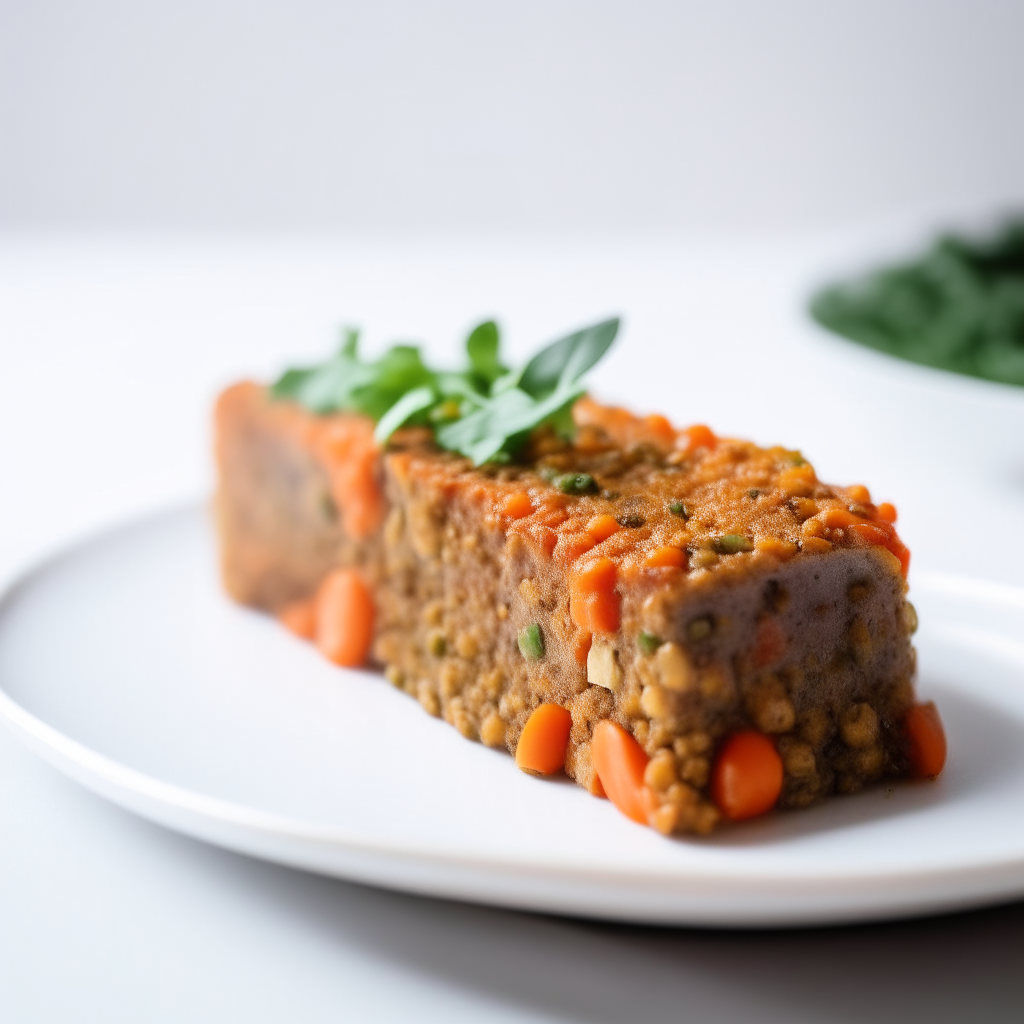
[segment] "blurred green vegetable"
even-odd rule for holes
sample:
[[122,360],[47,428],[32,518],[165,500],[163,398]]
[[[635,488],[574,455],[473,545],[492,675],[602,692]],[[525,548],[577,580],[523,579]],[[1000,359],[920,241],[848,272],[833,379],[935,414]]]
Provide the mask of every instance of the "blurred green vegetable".
[[886,268],[857,279],[828,286],[813,297],[810,312],[821,325],[853,340],[904,359],[991,380],[1024,386],[1024,219],[1014,219],[990,236],[974,239],[952,235],[941,238],[921,257],[906,263]]

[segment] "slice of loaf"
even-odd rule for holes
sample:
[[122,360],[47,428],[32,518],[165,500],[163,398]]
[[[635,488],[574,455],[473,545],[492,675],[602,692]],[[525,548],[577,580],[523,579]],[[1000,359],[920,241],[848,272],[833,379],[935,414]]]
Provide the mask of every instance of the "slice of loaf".
[[713,775],[716,756],[729,738],[750,730],[769,738],[783,769],[779,805],[796,807],[915,769],[904,721],[914,702],[913,608],[906,601],[908,553],[894,531],[892,507],[873,505],[865,488],[822,485],[800,453],[717,437],[704,426],[677,431],[662,417],[638,418],[584,399],[576,407],[577,435],[571,444],[546,431],[534,435],[516,463],[474,468],[468,460],[433,446],[426,432],[406,431],[380,452],[369,419],[347,414],[314,416],[252,384],[225,391],[217,406],[218,518],[223,574],[228,591],[242,602],[277,613],[314,594],[322,579],[338,567],[357,569],[373,595],[377,613],[371,657],[395,684],[468,737],[515,752],[525,723],[540,704],[558,704],[572,716],[564,770],[592,793],[603,792],[591,746],[596,724],[611,719],[650,756],[643,780],[645,815],[663,832],[707,832],[720,816]]

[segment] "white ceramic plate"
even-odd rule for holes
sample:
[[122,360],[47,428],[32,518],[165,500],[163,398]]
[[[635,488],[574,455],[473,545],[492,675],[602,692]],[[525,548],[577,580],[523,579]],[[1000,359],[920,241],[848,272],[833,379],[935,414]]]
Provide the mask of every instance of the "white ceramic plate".
[[979,904],[1024,894],[1024,591],[952,577],[917,577],[912,585],[919,612],[920,691],[940,704],[952,749],[947,770],[938,783],[885,786],[802,812],[776,814],[699,841],[673,841],[632,823],[567,780],[539,781],[517,772],[509,756],[467,741],[372,673],[338,670],[265,617],[230,604],[219,591],[212,540],[203,510],[192,507],[119,528],[48,562],[10,589],[0,606],[0,714],[28,744],[67,774],[126,808],[172,828],[245,853],[337,876],[410,891],[528,909],[647,922],[729,925],[777,925],[892,917]]

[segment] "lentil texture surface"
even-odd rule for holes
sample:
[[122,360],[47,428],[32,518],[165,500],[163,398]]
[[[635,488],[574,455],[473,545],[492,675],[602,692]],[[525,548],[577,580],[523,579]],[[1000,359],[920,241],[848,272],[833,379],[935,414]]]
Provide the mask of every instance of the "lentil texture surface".
[[[905,723],[914,703],[913,608],[905,601],[909,553],[898,537],[893,506],[874,503],[866,487],[824,485],[799,451],[718,437],[702,424],[677,430],[662,416],[639,417],[583,398],[573,410],[578,430],[572,443],[549,431],[534,432],[517,463],[474,467],[468,459],[435,448],[428,430],[399,431],[384,451],[371,447],[358,416],[320,416],[267,400],[258,387],[245,386],[224,398],[218,411],[219,513],[225,581],[235,597],[275,612],[313,595],[321,578],[339,567],[355,567],[374,598],[372,660],[385,667],[388,680],[469,738],[516,753],[523,728],[541,705],[567,712],[564,771],[595,796],[612,788],[629,813],[665,833],[707,833],[722,817],[744,816],[715,798],[714,780],[729,777],[731,791],[772,795],[750,805],[796,807],[914,769]],[[591,746],[600,722],[613,722],[632,745],[627,759],[605,756],[600,771]],[[753,731],[777,754],[718,763],[732,736]],[[780,780],[744,782],[734,765],[779,765]]]

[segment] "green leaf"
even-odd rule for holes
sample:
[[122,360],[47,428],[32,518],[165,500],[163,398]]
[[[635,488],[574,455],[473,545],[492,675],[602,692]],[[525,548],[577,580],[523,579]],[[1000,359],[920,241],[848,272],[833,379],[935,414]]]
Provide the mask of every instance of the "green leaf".
[[344,328],[344,340],[340,351],[343,356],[353,359],[357,359],[357,352],[359,336],[359,330],[351,327]]
[[390,436],[413,416],[435,404],[437,399],[436,393],[432,387],[425,385],[406,393],[381,417],[377,424],[374,435],[376,441],[380,444],[386,443]]
[[507,368],[502,365],[498,358],[500,343],[500,335],[498,325],[493,321],[487,321],[476,326],[466,339],[466,349],[473,372],[488,386],[493,385],[494,381],[507,372]]
[[441,447],[462,453],[478,465],[488,461],[509,461],[534,429],[546,423],[565,436],[572,435],[571,405],[585,392],[579,378],[602,356],[614,338],[620,323],[616,318],[579,331],[550,345],[519,371],[508,371],[499,361],[500,334],[493,320],[476,326],[467,339],[468,368],[461,372],[435,371],[424,363],[417,346],[396,344],[374,362],[358,357],[358,332],[348,328],[339,352],[320,366],[287,370],[271,387],[272,398],[294,400],[317,414],[345,410],[364,413],[377,421],[376,438],[384,444],[394,431],[411,420],[435,425],[435,439]]
[[577,380],[599,360],[614,341],[620,325],[620,318],[613,318],[583,329],[550,344],[534,356],[526,365],[519,380],[519,388],[534,397],[542,398],[554,391],[557,387]]
[[303,384],[315,370],[310,369],[296,368],[289,368],[271,385],[270,392],[272,398],[280,400],[297,398]]

